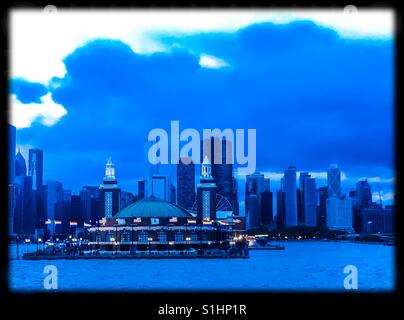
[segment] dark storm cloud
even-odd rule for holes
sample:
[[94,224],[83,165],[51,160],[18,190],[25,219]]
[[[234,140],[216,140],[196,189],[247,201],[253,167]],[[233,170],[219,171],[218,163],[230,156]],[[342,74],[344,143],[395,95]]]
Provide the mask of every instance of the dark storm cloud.
[[[77,175],[77,187],[97,177],[102,178],[100,171],[108,156],[112,156],[122,177],[137,179],[143,174],[143,142],[151,129],[161,127],[169,130],[170,120],[179,120],[181,128],[257,128],[258,169],[270,168],[274,171],[281,171],[290,164],[310,170],[324,171],[330,162],[338,162],[345,172],[360,167],[391,171],[393,155],[393,44],[391,40],[356,39],[350,40],[340,38],[334,31],[317,26],[309,22],[298,22],[285,25],[261,24],[242,29],[234,33],[211,33],[188,36],[159,38],[166,46],[178,48],[169,52],[146,55],[135,54],[124,42],[100,39],[89,43],[71,53],[64,61],[67,73],[63,79],[53,79],[59,84],[52,89],[53,100],[67,108],[68,114],[52,127],[45,127],[35,124],[30,128],[19,131],[19,142],[43,147],[48,158],[46,171],[55,178],[72,180],[72,169]],[[199,54],[208,54],[225,60],[230,66],[217,69],[202,68],[199,64]],[[62,173],[58,166],[67,162]],[[63,156],[64,152],[69,154],[67,159]]]

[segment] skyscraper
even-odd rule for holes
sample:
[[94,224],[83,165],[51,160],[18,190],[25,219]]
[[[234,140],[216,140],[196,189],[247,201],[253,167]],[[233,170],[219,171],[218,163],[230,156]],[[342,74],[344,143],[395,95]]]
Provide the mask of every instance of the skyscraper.
[[201,147],[201,160],[204,160],[206,156],[211,164],[212,172],[212,176],[217,186],[217,193],[223,196],[229,201],[233,208],[233,214],[238,215],[237,192],[235,185],[233,174],[233,166],[234,160],[233,143],[224,137],[221,139],[218,137],[210,137],[212,138],[203,140]]
[[28,174],[32,180],[32,208],[30,212],[32,216],[31,218],[35,223],[35,228],[44,229],[45,225],[46,199],[43,190],[43,151],[39,149],[30,149],[29,152],[28,170]]
[[190,158],[182,158],[177,165],[177,204],[181,206],[186,209],[191,209],[195,201],[195,166],[192,162]]
[[101,211],[100,218],[105,217],[109,218],[116,214],[120,209],[120,195],[121,191],[118,185],[117,180],[115,174],[115,167],[113,163],[111,158],[108,159],[105,169],[105,174],[103,182],[99,187],[100,193],[100,203]]
[[311,227],[317,226],[316,201],[316,184],[315,179],[310,177],[310,175],[306,175],[303,181],[303,205],[304,221],[304,225],[309,226],[313,226]]
[[147,180],[139,180],[138,183],[138,200],[144,199],[145,197],[145,192]]
[[371,188],[369,184],[366,179],[362,181],[358,181],[356,185],[356,204],[361,207],[364,208],[371,207],[372,205],[372,193]]
[[171,176],[169,175],[153,175],[151,178],[151,196],[170,202],[171,202]]
[[32,187],[34,191],[41,191],[43,186],[43,151],[39,149],[30,149],[29,152],[29,174],[32,178],[32,183],[33,183]]
[[326,211],[326,207],[328,195],[328,187],[320,187],[318,190],[319,206],[318,204],[317,211],[317,225],[321,227],[325,227],[327,224]]
[[284,177],[283,184],[285,195],[285,226],[289,227],[298,225],[297,208],[297,204],[296,171],[296,167],[290,166],[284,173]]
[[157,142],[155,141],[151,141],[145,140],[144,145],[144,155],[145,171],[144,178],[145,182],[144,189],[145,194],[143,195],[146,197],[150,197],[152,194],[152,177],[159,174],[159,165],[157,164],[152,163],[152,162],[156,162],[156,157],[155,153],[151,152],[150,153],[150,160],[149,158],[149,154],[150,148]]
[[327,171],[328,194],[328,197],[340,197],[341,195],[341,174],[340,170],[337,165],[338,164],[331,164]]
[[281,185],[280,189],[276,192],[276,196],[277,208],[276,210],[277,214],[276,219],[277,228],[282,228],[284,227],[286,223],[285,212],[285,202],[284,183],[284,178],[282,178],[281,181]]
[[61,226],[55,224],[55,220],[62,221],[63,195],[63,190],[62,183],[57,181],[47,181],[45,188],[46,202],[46,219],[48,219],[52,222],[49,224],[47,224],[47,229],[51,235],[57,233],[61,233]]
[[10,184],[14,183],[15,168],[15,164],[16,144],[16,127],[12,126],[13,125],[8,125],[9,138],[8,145],[8,183]]

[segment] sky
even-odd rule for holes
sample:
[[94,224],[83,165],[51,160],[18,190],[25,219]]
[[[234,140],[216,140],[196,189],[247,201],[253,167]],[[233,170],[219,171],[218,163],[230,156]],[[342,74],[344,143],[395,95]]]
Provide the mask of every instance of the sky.
[[[17,127],[17,145],[26,159],[29,147],[44,149],[44,179],[61,181],[65,187],[77,192],[82,185],[99,185],[102,181],[106,161],[110,155],[115,163],[118,181],[124,190],[137,193],[136,181],[142,178],[144,171],[143,143],[151,129],[158,128],[170,129],[170,121],[178,120],[181,128],[257,129],[257,169],[270,178],[273,190],[279,187],[279,180],[288,166],[293,165],[300,171],[309,171],[317,180],[317,186],[326,185],[326,172],[330,163],[337,163],[343,172],[343,188],[346,193],[360,179],[368,178],[377,200],[379,188],[385,202],[392,202],[394,186],[394,27],[393,12],[386,10],[373,11],[360,9],[356,12],[307,10],[198,10],[133,10],[117,11],[60,9],[52,14],[39,10],[14,10],[10,12],[11,25],[10,123]],[[244,190],[240,176],[240,189]],[[168,167],[167,172],[176,173]]]

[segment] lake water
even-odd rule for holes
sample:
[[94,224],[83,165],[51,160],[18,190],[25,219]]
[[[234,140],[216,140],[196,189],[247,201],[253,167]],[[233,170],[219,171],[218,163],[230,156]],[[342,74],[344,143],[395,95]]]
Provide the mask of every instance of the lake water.
[[[250,259],[227,259],[129,260],[72,260],[38,261],[11,260],[9,267],[9,286],[12,291],[45,291],[43,286],[45,265],[56,265],[58,272],[58,290],[67,291],[154,291],[158,290],[181,291],[295,291],[344,291],[343,281],[346,276],[343,272],[345,265],[355,265],[358,270],[358,291],[384,292],[394,290],[395,284],[395,248],[391,246],[334,242],[285,242],[286,249],[281,251],[250,251]],[[37,249],[35,245],[19,245],[20,254]],[[16,258],[16,245],[11,245],[10,250],[10,258]]]

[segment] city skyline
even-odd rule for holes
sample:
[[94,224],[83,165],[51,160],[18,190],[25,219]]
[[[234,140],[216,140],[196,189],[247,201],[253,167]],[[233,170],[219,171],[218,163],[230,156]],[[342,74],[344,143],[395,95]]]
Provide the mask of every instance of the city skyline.
[[[129,37],[93,33],[83,42],[70,43],[70,49],[54,47],[60,53],[57,63],[42,64],[40,68],[31,63],[33,69],[24,70],[20,54],[40,49],[33,45],[38,37],[34,35],[31,42],[23,42],[19,22],[23,18],[38,20],[36,13],[16,12],[12,15],[15,49],[12,59],[18,66],[10,79],[11,123],[18,123],[17,142],[24,156],[29,147],[45,150],[44,164],[47,169],[45,179],[63,180],[67,188],[78,190],[82,181],[99,184],[97,177],[103,172],[103,162],[111,156],[119,166],[117,173],[124,188],[135,192],[136,180],[143,176],[143,154],[136,151],[142,149],[148,132],[154,128],[169,129],[170,121],[180,120],[181,128],[194,128],[199,131],[204,128],[253,128],[257,130],[257,169],[276,182],[286,167],[293,166],[324,178],[329,163],[338,163],[352,186],[363,176],[378,182],[387,201],[393,198],[394,182],[394,144],[393,83],[394,41],[392,32],[360,32],[374,23],[375,15],[360,11],[361,23],[351,30],[357,36],[349,37],[338,26],[349,25],[349,21],[335,13],[341,23],[336,26],[322,23],[317,17],[291,18],[280,23],[281,13],[271,12],[265,17],[244,19],[242,13],[224,13],[203,30],[195,28],[184,34],[172,27],[172,15],[161,13],[160,25],[165,27],[150,34],[142,29],[138,38],[133,25],[123,27]],[[157,49],[145,53],[135,47],[139,41],[157,43]],[[378,22],[388,25],[393,17],[381,10]],[[63,13],[51,32],[64,31]],[[35,72],[49,75],[46,80],[32,77]],[[234,17],[233,23],[221,21],[225,16]],[[217,27],[220,22],[232,24],[231,28]],[[192,18],[182,24],[193,26]],[[61,162],[65,170],[58,169]]]

